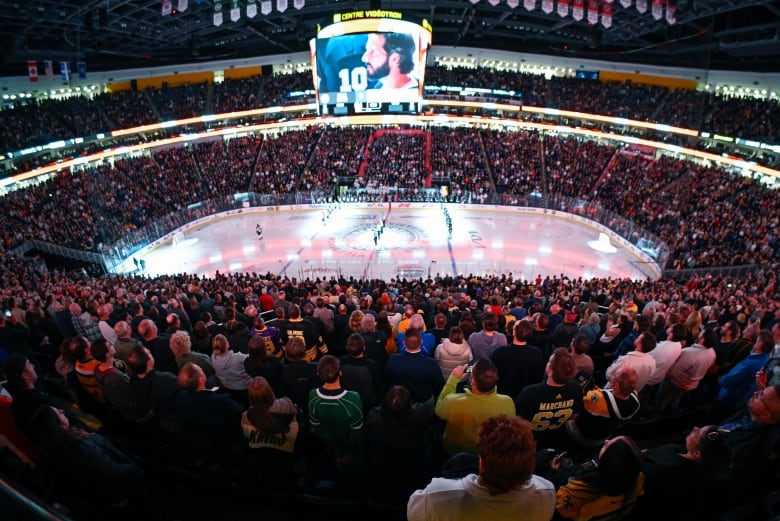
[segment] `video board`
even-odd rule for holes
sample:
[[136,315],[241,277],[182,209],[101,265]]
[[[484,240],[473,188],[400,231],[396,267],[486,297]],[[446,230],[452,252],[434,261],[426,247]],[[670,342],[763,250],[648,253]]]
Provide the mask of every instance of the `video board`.
[[335,14],[332,24],[319,28],[317,35],[310,43],[314,86],[320,115],[342,115],[376,113],[415,114],[420,113],[424,84],[425,65],[432,35],[430,24],[425,20],[412,22],[399,12],[378,9]]

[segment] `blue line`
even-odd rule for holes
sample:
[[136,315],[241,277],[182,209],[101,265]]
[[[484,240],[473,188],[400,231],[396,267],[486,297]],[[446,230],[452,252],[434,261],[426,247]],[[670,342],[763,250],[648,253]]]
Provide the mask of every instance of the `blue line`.
[[452,265],[453,273],[456,277],[458,274],[458,272],[456,267],[456,263],[453,250],[452,248],[452,244],[451,237],[448,237],[447,245],[450,256],[450,258]]

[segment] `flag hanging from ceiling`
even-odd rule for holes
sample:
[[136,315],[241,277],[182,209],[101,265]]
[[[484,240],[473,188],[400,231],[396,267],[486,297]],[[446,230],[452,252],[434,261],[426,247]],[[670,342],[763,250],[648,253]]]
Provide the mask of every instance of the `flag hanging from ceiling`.
[[602,25],[606,28],[610,28],[612,26],[613,10],[613,0],[602,0],[602,8],[601,21]]
[[70,63],[66,61],[61,61],[60,63],[60,67],[61,77],[63,81],[68,82],[70,81]]
[[568,16],[569,10],[569,0],[559,0],[558,3],[557,8],[557,12],[560,17],[564,17]]
[[28,69],[28,73],[29,81],[34,83],[38,81],[38,76],[37,61],[28,61],[27,63]]
[[247,0],[246,9],[248,19],[249,18],[254,18],[257,14],[257,0]]
[[222,4],[220,0],[216,0],[214,4],[213,19],[214,26],[218,26],[222,25],[223,21]]
[[525,9],[529,11],[533,11],[535,9],[536,5],[536,0],[524,0],[524,5]]
[[663,17],[663,0],[652,0],[652,15],[654,19],[659,20]]
[[278,12],[282,13],[287,10],[288,6],[288,0],[277,0],[276,4]]
[[44,65],[45,75],[46,79],[50,81],[51,80],[53,79],[53,66],[52,61],[48,60],[44,61]]
[[500,2],[500,0],[488,0],[488,3],[493,6],[497,6]]
[[172,0],[162,0],[162,5],[161,12],[163,17],[171,15],[172,11]]
[[632,0],[620,0],[620,3],[622,7],[627,8],[631,7],[632,3]]
[[573,0],[572,12],[572,16],[575,20],[579,21],[583,19],[584,13],[584,0]]
[[86,66],[86,62],[77,62],[77,70],[78,78],[81,79],[86,79],[87,71]]
[[183,12],[187,10],[188,6],[188,0],[178,0],[178,2],[177,7],[178,11]]
[[648,11],[647,10],[647,0],[636,0],[636,8],[638,12],[643,14]]
[[587,18],[588,22],[592,25],[598,24],[599,18],[599,0],[588,0],[588,9]]
[[479,3],[479,0],[471,0],[469,1],[473,4],[475,4]]
[[230,18],[232,22],[237,22],[241,16],[241,12],[239,0],[230,0],[230,8],[229,12]]
[[519,5],[519,0],[507,0],[507,4],[510,8],[514,9],[518,7]]
[[549,14],[553,11],[553,0],[542,0],[541,9],[544,13]]
[[305,4],[305,0],[294,0],[293,3],[295,9],[298,10],[302,9],[303,8]]
[[266,15],[270,14],[270,13],[272,9],[272,1],[270,0],[263,0],[260,2],[261,10],[261,14]]
[[673,25],[676,23],[676,8],[673,4],[673,0],[666,0],[666,20],[668,24]]

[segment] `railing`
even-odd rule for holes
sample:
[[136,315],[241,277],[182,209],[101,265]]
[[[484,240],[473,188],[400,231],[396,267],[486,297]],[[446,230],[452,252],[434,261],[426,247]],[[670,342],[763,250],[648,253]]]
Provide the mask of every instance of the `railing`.
[[708,275],[717,276],[724,276],[732,278],[742,278],[749,274],[755,273],[760,267],[756,264],[748,264],[744,265],[715,267],[687,268],[683,269],[665,269],[663,273],[664,278],[670,279],[687,280],[694,276],[703,277]]

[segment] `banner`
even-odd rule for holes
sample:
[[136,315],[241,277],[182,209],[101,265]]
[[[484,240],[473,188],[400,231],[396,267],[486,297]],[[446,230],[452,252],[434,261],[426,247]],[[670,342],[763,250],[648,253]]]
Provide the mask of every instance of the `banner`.
[[276,5],[278,12],[282,13],[287,10],[288,6],[288,0],[277,0]]
[[254,18],[257,14],[257,0],[247,0],[246,10],[248,19],[249,18]]
[[172,11],[172,0],[162,0],[162,5],[161,12],[163,17],[171,15]]
[[612,26],[613,10],[613,0],[602,0],[602,8],[601,21],[602,25],[606,28],[610,28]]
[[668,24],[673,25],[676,23],[676,8],[673,4],[673,0],[667,0],[666,5],[666,20]]
[[60,67],[61,77],[63,81],[68,82],[70,81],[70,63],[66,61],[61,61],[60,63]]
[[549,14],[553,11],[553,0],[542,0],[542,2],[541,9],[544,13]]
[[297,10],[298,10],[302,9],[305,5],[305,0],[294,0],[293,3],[294,8]]
[[239,0],[230,0],[230,7],[229,12],[230,18],[232,22],[237,22],[241,16],[241,12]]
[[636,8],[638,12],[643,14],[647,12],[647,0],[636,0]]
[[222,25],[223,21],[222,5],[221,0],[217,0],[214,4],[213,19],[214,26],[218,26]]
[[524,0],[524,5],[525,9],[529,11],[533,11],[535,9],[536,5],[536,0]]
[[572,16],[575,20],[579,21],[583,19],[584,13],[584,0],[573,0],[572,12]]
[[496,6],[500,3],[500,0],[488,0],[488,3],[493,6],[495,7]]
[[178,0],[178,2],[177,7],[178,11],[183,12],[187,10],[188,6],[188,0]]
[[652,0],[652,15],[655,20],[660,20],[663,16],[663,0]]
[[510,8],[514,9],[518,7],[519,5],[519,0],[507,0],[507,4]]
[[33,83],[38,82],[38,76],[37,61],[27,61],[29,81]]
[[272,7],[272,1],[270,0],[261,0],[260,4],[261,8],[261,12],[263,15],[267,15],[271,13]]
[[78,78],[81,79],[86,79],[86,73],[87,71],[86,66],[86,62],[77,62],[77,70]]
[[558,5],[557,12],[560,17],[564,17],[568,16],[569,10],[569,0],[559,0]]
[[44,61],[44,65],[45,75],[46,79],[50,81],[53,79],[53,65],[52,61],[48,60],[49,61]]
[[627,8],[631,7],[632,3],[632,0],[620,0],[620,2],[621,6],[627,9]]
[[588,9],[587,18],[588,22],[592,25],[598,24],[599,18],[599,0],[588,0]]

